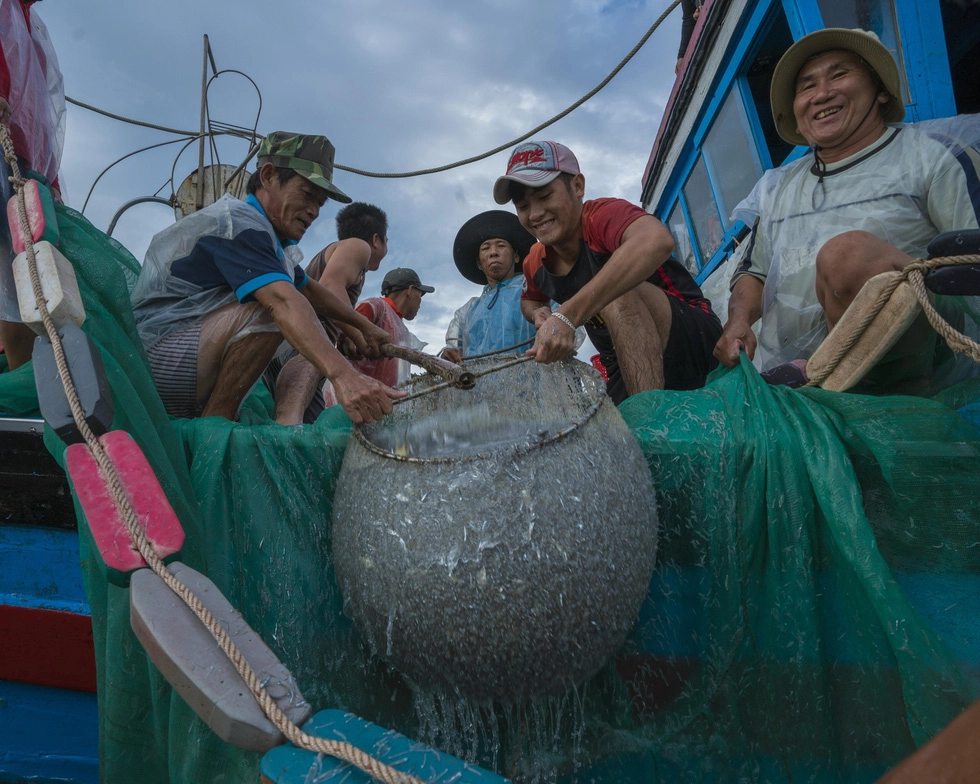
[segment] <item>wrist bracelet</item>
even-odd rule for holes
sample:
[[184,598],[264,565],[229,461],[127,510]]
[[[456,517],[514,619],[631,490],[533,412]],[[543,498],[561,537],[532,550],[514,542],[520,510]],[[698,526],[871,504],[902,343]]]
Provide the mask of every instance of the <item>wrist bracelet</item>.
[[576,328],[572,321],[559,311],[553,311],[550,316],[557,318],[565,324],[574,332],[576,331]]

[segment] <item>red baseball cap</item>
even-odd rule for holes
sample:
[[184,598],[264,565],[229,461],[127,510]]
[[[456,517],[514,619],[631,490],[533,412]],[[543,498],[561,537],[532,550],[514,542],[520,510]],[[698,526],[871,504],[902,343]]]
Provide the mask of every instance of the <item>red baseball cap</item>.
[[510,188],[509,181],[517,182],[533,188],[543,187],[554,180],[560,173],[579,174],[580,170],[576,157],[568,147],[554,141],[529,141],[521,144],[512,151],[505,175],[498,178],[494,184],[493,195],[497,204],[507,204],[510,200]]

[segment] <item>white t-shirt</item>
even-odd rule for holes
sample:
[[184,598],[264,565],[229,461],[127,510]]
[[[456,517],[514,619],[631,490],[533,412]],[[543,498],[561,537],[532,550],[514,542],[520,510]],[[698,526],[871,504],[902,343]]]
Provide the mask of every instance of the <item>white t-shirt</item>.
[[980,211],[980,115],[969,115],[914,124],[890,126],[877,142],[849,158],[827,165],[821,175],[816,172],[811,154],[763,175],[749,196],[737,206],[732,216],[755,228],[737,250],[731,286],[745,273],[765,282],[757,361],[762,370],[786,361],[809,357],[826,335],[824,315],[815,293],[816,255],[826,241],[849,230],[865,230],[915,258],[923,258],[930,241],[944,231],[977,228]]

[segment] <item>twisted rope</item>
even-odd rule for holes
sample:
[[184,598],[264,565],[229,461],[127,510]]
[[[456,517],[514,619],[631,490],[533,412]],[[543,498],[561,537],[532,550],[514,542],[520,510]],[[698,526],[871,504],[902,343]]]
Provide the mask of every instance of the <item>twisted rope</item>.
[[[443,172],[483,160],[524,141],[563,118],[590,99],[606,86],[636,54],[669,15],[679,4],[681,0],[673,0],[633,48],[607,76],[594,88],[561,112],[520,136],[504,143],[491,150],[448,164],[413,171],[392,173],[374,172],[338,163],[334,164],[334,168],[358,175],[373,178],[407,178]],[[98,108],[66,96],[66,100],[80,107],[123,122],[185,136],[198,136],[200,131],[184,131],[124,117]]]
[[899,285],[904,281],[909,284],[930,324],[943,338],[954,351],[965,354],[980,364],[980,344],[955,329],[940,315],[931,302],[924,282],[925,274],[933,269],[946,266],[964,265],[980,263],[980,255],[961,255],[913,261],[903,269],[901,275],[893,279],[879,294],[877,299],[845,341],[839,347],[823,370],[809,379],[807,386],[818,386],[832,374],[844,357],[857,342],[888,301]]
[[110,489],[112,497],[139,552],[149,566],[198,617],[233,664],[266,715],[285,737],[298,747],[327,754],[352,765],[385,784],[424,784],[419,778],[399,772],[349,743],[321,738],[307,734],[287,717],[268,693],[255,672],[222,626],[192,591],[167,569],[149,541],[126,493],[115,466],[87,423],[70,374],[60,337],[48,310],[41,285],[23,190],[26,181],[21,175],[7,125],[0,123],[0,137],[6,161],[10,164],[13,174],[10,179],[16,190],[18,217],[24,239],[33,292],[45,329],[54,349],[55,359],[74,420]]
[[497,355],[508,353],[516,349],[529,345],[534,342],[535,338],[533,337],[517,344],[500,349],[490,351],[475,355],[468,355],[463,358],[464,361],[471,361]]
[[[435,392],[454,385],[448,381],[444,381],[439,383],[397,399],[392,401],[393,405],[397,405]],[[472,375],[474,379],[492,373],[532,360],[535,357],[525,354],[505,363],[480,371],[474,371]],[[486,354],[477,355],[480,357],[486,357],[498,352],[489,352]],[[471,360],[477,357],[467,357],[466,359]],[[525,344],[516,344],[519,346]]]

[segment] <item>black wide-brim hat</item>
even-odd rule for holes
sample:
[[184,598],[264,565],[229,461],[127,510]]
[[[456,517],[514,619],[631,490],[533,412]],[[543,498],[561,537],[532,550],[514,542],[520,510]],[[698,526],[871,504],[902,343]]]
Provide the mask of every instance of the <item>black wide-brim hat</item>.
[[515,214],[501,210],[491,210],[479,214],[465,222],[458,232],[453,245],[453,255],[456,266],[462,275],[469,280],[480,285],[487,285],[487,278],[478,265],[479,249],[485,240],[497,238],[507,241],[519,255],[522,262],[536,240],[520,223]]

